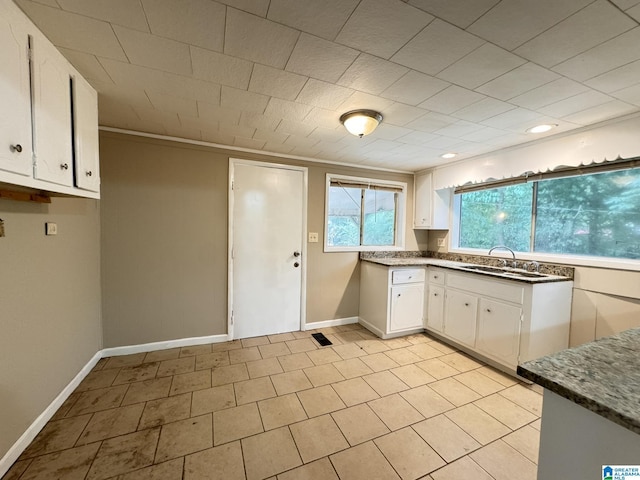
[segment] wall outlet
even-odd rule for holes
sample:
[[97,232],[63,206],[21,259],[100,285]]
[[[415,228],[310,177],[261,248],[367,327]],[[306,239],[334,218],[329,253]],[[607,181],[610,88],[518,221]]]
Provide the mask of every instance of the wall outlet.
[[309,232],[308,237],[308,242],[311,243],[318,243],[319,239],[319,236],[317,232]]
[[48,222],[46,223],[45,224],[45,232],[46,236],[57,235],[57,223]]
[[444,247],[445,245],[445,238],[438,238],[437,241],[437,246],[440,247]]

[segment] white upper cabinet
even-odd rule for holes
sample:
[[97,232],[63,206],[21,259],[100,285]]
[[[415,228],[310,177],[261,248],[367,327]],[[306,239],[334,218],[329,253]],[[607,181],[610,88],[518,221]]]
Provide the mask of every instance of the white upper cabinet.
[[433,189],[433,173],[422,173],[414,175],[414,229],[449,229],[449,214],[451,195],[450,189],[436,190]]
[[26,176],[32,176],[32,147],[29,68],[28,51],[28,34],[19,23],[12,23],[12,17],[1,11],[0,20],[0,62],[2,70],[0,77],[0,170]]
[[73,81],[72,98],[73,106],[74,147],[75,171],[75,184],[77,188],[96,192],[100,191],[99,154],[98,112],[97,93],[82,77],[74,76]]

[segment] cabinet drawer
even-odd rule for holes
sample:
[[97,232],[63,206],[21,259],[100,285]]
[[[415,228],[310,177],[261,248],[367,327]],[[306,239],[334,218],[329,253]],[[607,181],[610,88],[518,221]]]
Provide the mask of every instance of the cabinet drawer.
[[491,280],[476,274],[464,274],[450,273],[447,277],[447,286],[475,293],[481,295],[519,304],[523,303],[524,295],[524,287],[514,282],[499,280]]
[[397,284],[413,283],[424,282],[425,278],[425,270],[421,268],[419,269],[414,269],[392,270],[392,284],[396,285]]
[[444,285],[445,283],[445,276],[446,274],[444,270],[429,269],[428,276],[429,282],[435,284],[440,285]]

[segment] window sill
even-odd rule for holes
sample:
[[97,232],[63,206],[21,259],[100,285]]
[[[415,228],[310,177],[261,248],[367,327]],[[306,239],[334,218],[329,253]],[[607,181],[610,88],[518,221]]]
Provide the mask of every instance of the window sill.
[[348,247],[338,247],[328,246],[324,245],[324,253],[341,252],[365,252],[388,251],[403,251],[405,250],[404,246],[370,246]]

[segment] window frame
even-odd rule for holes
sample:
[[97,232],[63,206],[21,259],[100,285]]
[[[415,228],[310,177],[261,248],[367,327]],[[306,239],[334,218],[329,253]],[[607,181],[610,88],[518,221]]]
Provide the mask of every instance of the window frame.
[[[407,191],[407,183],[403,182],[363,177],[326,173],[325,186],[324,225],[324,252],[358,252],[381,251],[401,251],[405,249],[406,213]],[[395,220],[395,241],[394,245],[371,246],[360,245],[356,246],[328,246],[329,195],[332,180],[340,180],[357,183],[391,187],[400,189],[396,203]],[[361,229],[361,240],[364,226],[364,205],[361,205],[360,227]]]

